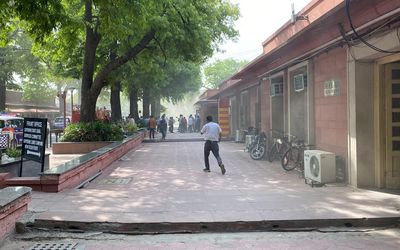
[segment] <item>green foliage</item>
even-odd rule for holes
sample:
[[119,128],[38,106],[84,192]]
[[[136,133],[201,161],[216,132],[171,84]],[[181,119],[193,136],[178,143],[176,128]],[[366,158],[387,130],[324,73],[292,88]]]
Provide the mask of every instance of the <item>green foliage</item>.
[[47,34],[59,26],[66,18],[65,13],[60,0],[2,0],[0,3],[0,43],[3,42],[3,46],[8,34],[13,28],[13,21],[18,20],[24,22],[27,30],[35,39],[39,41]]
[[205,80],[205,86],[209,88],[218,88],[219,85],[225,80],[240,69],[243,66],[249,62],[244,60],[242,61],[237,61],[233,59],[226,59],[224,60],[218,60],[215,62],[206,66],[204,70]]
[[132,134],[136,132],[137,132],[138,128],[139,127],[135,124],[137,123],[133,123],[126,121],[121,121],[123,122],[118,122],[119,127],[121,128],[124,133],[128,134]]
[[61,141],[66,142],[73,142],[96,141],[119,141],[123,140],[123,132],[117,124],[100,122],[101,121],[95,121],[97,122],[85,123],[82,122],[74,124],[71,124],[66,127],[64,134],[61,138]]
[[56,90],[53,89],[49,87],[48,83],[44,82],[30,81],[24,81],[23,84],[23,99],[27,101],[30,101],[37,104],[40,103],[47,102],[55,99],[56,95]]
[[201,86],[200,66],[198,63],[188,62],[181,59],[170,59],[164,62],[162,58],[154,56],[152,57],[146,55],[150,52],[145,52],[137,58],[137,64],[131,63],[126,67],[123,68],[126,76],[122,82],[128,92],[131,86],[134,86],[139,89],[147,87],[150,87],[151,95],[154,98],[167,100],[175,103],[183,98],[189,92],[197,91]]
[[5,153],[7,155],[12,158],[20,158],[22,154],[22,153],[21,149],[16,149],[8,148]]
[[[35,55],[39,56],[49,68],[59,76],[77,78],[83,75],[81,89],[82,96],[81,121],[90,121],[94,119],[94,111],[97,98],[103,87],[110,81],[111,73],[130,61],[137,59],[137,55],[144,51],[154,52],[156,57],[194,63],[186,69],[176,67],[170,68],[170,74],[163,75],[154,81],[144,81],[157,86],[156,93],[160,96],[166,95],[166,99],[177,100],[182,98],[182,94],[198,86],[200,77],[192,72],[197,69],[199,64],[204,62],[217,50],[220,43],[227,39],[234,39],[238,34],[234,27],[234,23],[239,17],[239,8],[226,0],[199,0],[195,1],[179,0],[149,0],[145,1],[115,0],[111,1],[105,0],[12,0],[0,2],[0,30],[11,30],[11,20],[17,19],[23,22],[25,28],[41,46],[34,46]],[[115,59],[110,58],[111,51],[116,53]],[[142,69],[149,64],[145,63]],[[173,81],[175,86],[170,85]]]

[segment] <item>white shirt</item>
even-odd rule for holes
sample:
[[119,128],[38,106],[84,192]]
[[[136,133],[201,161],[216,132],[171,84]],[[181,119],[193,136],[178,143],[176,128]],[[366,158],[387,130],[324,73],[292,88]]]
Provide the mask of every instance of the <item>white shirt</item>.
[[215,141],[219,141],[219,135],[222,131],[220,127],[217,123],[213,122],[210,122],[206,124],[202,127],[201,133],[204,134],[204,139],[206,140]]
[[193,117],[189,117],[188,122],[189,127],[191,125],[193,125],[194,119]]

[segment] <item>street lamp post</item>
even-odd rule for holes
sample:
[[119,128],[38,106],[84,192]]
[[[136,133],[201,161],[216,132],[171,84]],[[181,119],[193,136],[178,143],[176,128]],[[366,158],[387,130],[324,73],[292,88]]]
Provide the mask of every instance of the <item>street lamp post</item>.
[[67,89],[70,90],[71,90],[71,117],[73,113],[73,93],[76,88],[75,87],[71,87]]
[[58,96],[61,100],[62,98],[63,104],[63,128],[65,131],[66,123],[66,90],[62,91],[59,91],[57,94],[57,98]]

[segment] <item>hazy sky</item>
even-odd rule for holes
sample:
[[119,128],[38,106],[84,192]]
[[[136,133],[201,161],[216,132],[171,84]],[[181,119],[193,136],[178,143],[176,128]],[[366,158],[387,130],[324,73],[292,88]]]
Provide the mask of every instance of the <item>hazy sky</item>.
[[239,31],[240,35],[237,42],[228,42],[220,47],[225,50],[225,53],[214,55],[213,59],[221,59],[232,58],[241,60],[244,59],[251,61],[262,52],[262,42],[264,41],[291,18],[291,4],[294,3],[296,14],[312,0],[231,0],[231,2],[239,5],[241,15],[240,19],[236,22],[236,29]]
[[[241,15],[240,19],[236,23],[236,29],[239,31],[240,35],[236,43],[229,41],[220,47],[225,50],[225,53],[219,53],[214,55],[210,62],[216,59],[220,59],[233,58],[239,60],[246,60],[250,61],[254,59],[262,53],[262,42],[264,41],[291,18],[291,3],[295,3],[295,12],[297,13],[312,0],[230,0],[232,3],[239,4]],[[196,97],[190,96],[186,100],[174,105],[163,103],[167,108],[167,114],[170,116],[178,116],[179,114],[183,114],[187,116],[195,112],[193,104],[198,100]]]

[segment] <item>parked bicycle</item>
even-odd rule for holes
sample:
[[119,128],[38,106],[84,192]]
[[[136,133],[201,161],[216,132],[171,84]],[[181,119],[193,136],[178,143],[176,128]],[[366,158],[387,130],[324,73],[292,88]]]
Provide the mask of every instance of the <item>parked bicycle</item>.
[[244,134],[245,144],[244,152],[245,151],[250,152],[250,148],[255,144],[255,138],[258,133],[259,133],[257,128],[251,127],[250,127],[246,130],[242,130]]
[[276,159],[281,159],[283,155],[289,147],[289,135],[284,135],[283,133],[275,131],[272,131],[272,133],[278,134],[278,138],[277,136],[271,136],[273,137],[273,141],[271,147],[269,148],[268,155],[268,160],[271,162],[275,160]]
[[290,145],[289,147],[284,154],[281,160],[281,164],[284,170],[289,171],[290,171],[296,168],[302,172],[304,171],[304,151],[310,148],[313,145],[305,145],[303,140],[299,140],[298,141],[294,141],[289,144]]
[[254,160],[259,160],[263,158],[267,150],[267,138],[264,132],[262,132],[255,136],[255,140],[254,141],[249,147],[250,157]]

